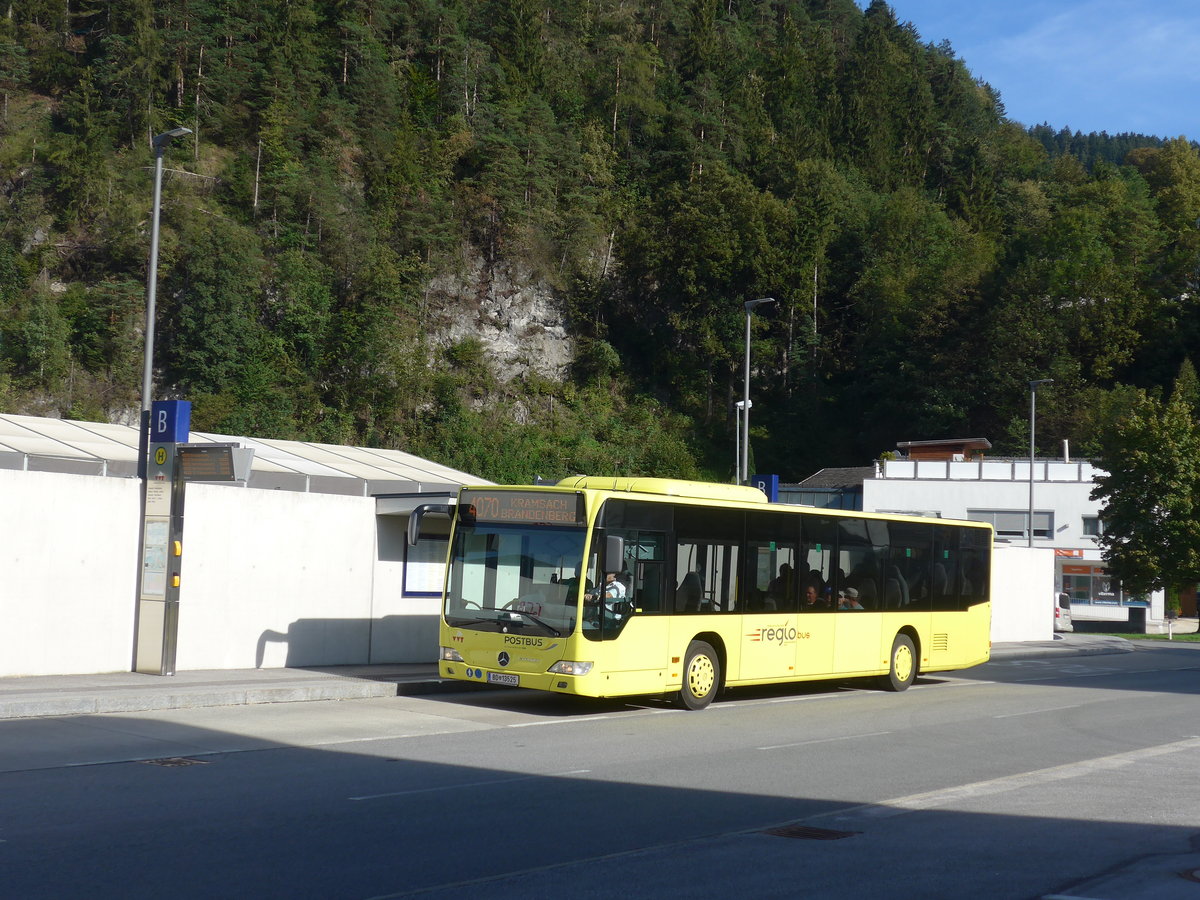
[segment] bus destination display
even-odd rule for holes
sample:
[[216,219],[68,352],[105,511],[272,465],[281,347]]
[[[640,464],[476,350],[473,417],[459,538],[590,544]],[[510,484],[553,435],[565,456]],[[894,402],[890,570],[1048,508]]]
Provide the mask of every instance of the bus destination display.
[[460,502],[460,515],[464,521],[499,523],[583,526],[585,522],[582,495],[574,493],[469,490],[463,492]]

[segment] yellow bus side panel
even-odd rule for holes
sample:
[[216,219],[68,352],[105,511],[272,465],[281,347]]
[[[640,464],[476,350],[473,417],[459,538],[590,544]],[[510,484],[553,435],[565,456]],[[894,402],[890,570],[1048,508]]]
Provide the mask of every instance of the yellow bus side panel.
[[929,646],[923,649],[922,656],[928,656],[929,663],[921,665],[924,671],[937,671],[964,668],[986,662],[990,657],[990,604],[975,605],[965,612],[943,613],[934,611],[930,627]]
[[[990,607],[984,603],[961,613],[804,613],[798,614],[633,616],[616,640],[591,642],[578,633],[558,639],[477,633],[442,626],[442,645],[461,649],[466,663],[439,663],[442,677],[486,683],[489,673],[519,676],[519,686],[595,697],[608,697],[670,693],[681,689],[687,647],[695,638],[711,643],[724,660],[724,684],[744,685],[885,674],[894,637],[903,629],[916,633],[922,673],[964,668],[986,662],[989,657]],[[546,668],[558,658],[593,662],[593,671],[587,676],[547,675]],[[501,653],[506,655],[506,664],[499,663]]]

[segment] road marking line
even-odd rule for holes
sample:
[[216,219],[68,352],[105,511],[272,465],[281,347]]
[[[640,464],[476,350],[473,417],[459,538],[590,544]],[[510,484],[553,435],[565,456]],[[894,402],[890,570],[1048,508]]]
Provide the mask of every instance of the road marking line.
[[615,717],[608,715],[580,715],[573,719],[543,719],[533,722],[510,722],[504,728],[531,728],[541,725],[573,725],[577,722],[601,722]]
[[885,818],[947,805],[960,801],[1041,785],[1125,767],[1145,759],[1192,750],[1200,749],[1200,737],[1194,736],[1187,739],[1171,743],[999,778],[895,798],[877,803],[868,803],[817,815],[803,821],[830,818]]
[[892,734],[893,732],[889,731],[853,735],[822,739],[817,739],[786,744],[764,746],[756,748],[757,750],[764,751],[827,743],[854,739]]
[[785,703],[808,701],[830,700],[845,696],[850,692],[840,689],[833,693],[814,695],[806,695],[765,700],[740,701],[735,705],[731,705],[725,708],[736,708],[741,705],[749,706],[754,705]]
[[1085,704],[1075,704],[1073,705],[1027,711],[1018,713],[998,715],[993,716],[994,719],[1003,719],[1038,714],[1055,711],[1080,708]]

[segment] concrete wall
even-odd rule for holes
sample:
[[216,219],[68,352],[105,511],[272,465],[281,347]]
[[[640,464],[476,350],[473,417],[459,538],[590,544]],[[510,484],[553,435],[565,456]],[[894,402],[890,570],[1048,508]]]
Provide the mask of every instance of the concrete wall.
[[130,671],[132,661],[140,484],[137,480],[52,473],[0,470],[0,676]]
[[[426,662],[436,659],[439,598],[403,594],[405,563],[404,516],[377,516],[373,498],[194,484],[187,487],[176,670]],[[0,677],[130,671],[133,649],[140,483],[135,479],[0,470]]]
[[375,554],[374,500],[367,498],[194,484],[188,486],[183,536],[177,669],[206,669],[351,664],[369,662],[373,565]]
[[997,544],[994,550],[992,576],[992,614],[991,637],[993,643],[1053,640],[1054,600],[1054,553],[1052,549],[1014,547]]

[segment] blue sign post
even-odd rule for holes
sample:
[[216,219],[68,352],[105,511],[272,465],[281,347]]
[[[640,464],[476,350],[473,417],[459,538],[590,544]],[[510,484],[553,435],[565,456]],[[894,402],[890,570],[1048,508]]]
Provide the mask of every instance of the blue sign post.
[[154,401],[152,405],[150,442],[155,443],[187,443],[189,434],[191,406],[191,401]]
[[154,401],[150,415],[147,457],[139,461],[146,474],[143,498],[143,520],[138,605],[135,628],[134,670],[145,674],[174,675],[182,546],[182,504],[177,471],[177,445],[188,442],[191,405],[190,401]]
[[771,475],[752,475],[750,481],[751,486],[759,488],[767,497],[770,502],[778,502],[780,478],[778,475],[773,474]]

